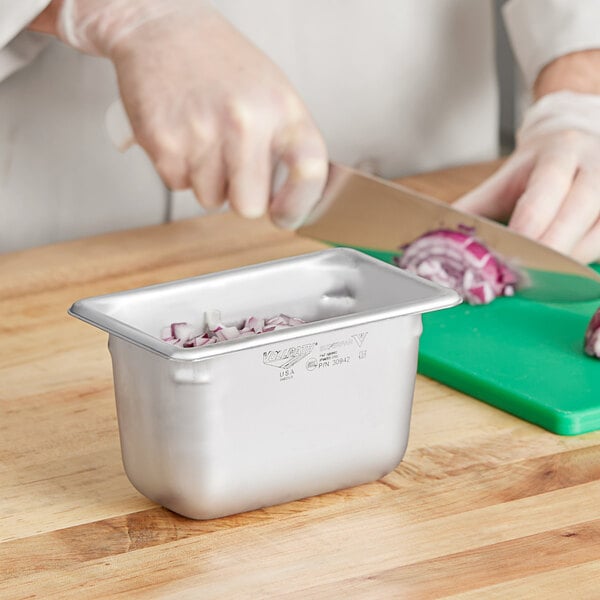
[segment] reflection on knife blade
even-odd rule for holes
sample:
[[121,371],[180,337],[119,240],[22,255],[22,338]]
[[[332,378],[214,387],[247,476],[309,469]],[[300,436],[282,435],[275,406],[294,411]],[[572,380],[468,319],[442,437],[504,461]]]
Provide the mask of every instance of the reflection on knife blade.
[[573,302],[600,299],[600,275],[590,268],[552,249],[521,235],[494,221],[462,212],[442,202],[414,192],[398,184],[358,172],[342,165],[332,164],[330,170],[330,180],[322,199],[306,224],[298,230],[299,234],[336,244],[378,250],[396,251],[398,247],[409,243],[425,233],[437,229],[456,229],[460,226],[473,227],[478,238],[488,247],[527,273],[528,284],[519,290],[519,296],[550,302]]

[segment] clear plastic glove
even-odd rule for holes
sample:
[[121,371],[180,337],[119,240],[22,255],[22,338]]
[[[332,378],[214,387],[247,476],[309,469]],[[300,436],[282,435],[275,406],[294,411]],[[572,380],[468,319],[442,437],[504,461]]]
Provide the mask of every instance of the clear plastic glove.
[[[203,0],[65,0],[59,19],[60,38],[81,51],[110,58],[116,68],[121,96],[137,142],[145,149],[165,183],[172,189],[193,189],[200,203],[208,209],[218,208],[226,198],[238,213],[249,218],[259,217],[268,211],[276,224],[289,228],[299,226],[320,197],[327,177],[328,165],[324,141],[302,102],[280,70],[261,52],[228,23],[210,3]],[[278,164],[286,165],[286,180],[277,190],[273,190],[273,175]]]
[[600,259],[600,96],[567,92],[557,92],[540,98],[527,112],[523,124],[517,135],[517,149],[498,171],[481,185],[455,202],[457,208],[499,220],[509,220],[509,227],[583,262],[590,262]]

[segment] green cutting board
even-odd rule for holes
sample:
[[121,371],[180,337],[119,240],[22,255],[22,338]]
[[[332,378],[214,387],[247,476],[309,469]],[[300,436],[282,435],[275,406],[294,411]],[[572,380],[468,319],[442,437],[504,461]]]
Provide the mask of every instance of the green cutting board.
[[[586,356],[583,351],[583,338],[588,323],[600,301],[558,304],[544,303],[514,297],[497,299],[489,305],[475,306],[464,304],[450,309],[424,314],[419,356],[418,372],[560,435],[574,435],[600,429],[600,360]],[[366,253],[392,263],[393,253],[362,249]]]

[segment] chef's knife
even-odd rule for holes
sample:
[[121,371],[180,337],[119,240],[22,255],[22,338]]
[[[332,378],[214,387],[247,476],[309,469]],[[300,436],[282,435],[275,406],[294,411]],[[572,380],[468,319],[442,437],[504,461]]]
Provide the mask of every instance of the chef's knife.
[[428,231],[443,228],[457,229],[461,225],[474,228],[476,236],[494,252],[504,257],[524,274],[524,282],[518,292],[520,296],[547,302],[573,302],[600,299],[600,275],[590,268],[564,255],[517,233],[494,221],[462,212],[445,203],[415,192],[401,185],[332,163],[328,183],[323,197],[304,226],[298,230],[299,234],[337,245],[345,245],[372,250],[395,251]]

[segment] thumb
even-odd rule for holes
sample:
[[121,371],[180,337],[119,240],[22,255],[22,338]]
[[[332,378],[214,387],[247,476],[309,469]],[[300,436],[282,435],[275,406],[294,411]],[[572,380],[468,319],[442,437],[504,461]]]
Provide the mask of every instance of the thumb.
[[120,152],[124,152],[136,143],[134,134],[127,114],[121,100],[117,100],[110,105],[105,114],[105,125],[106,131],[110,140],[113,144]]
[[460,210],[498,220],[506,220],[511,214],[516,202],[525,190],[529,176],[534,166],[534,156],[513,155],[491,176],[478,186],[454,202],[453,206]]

